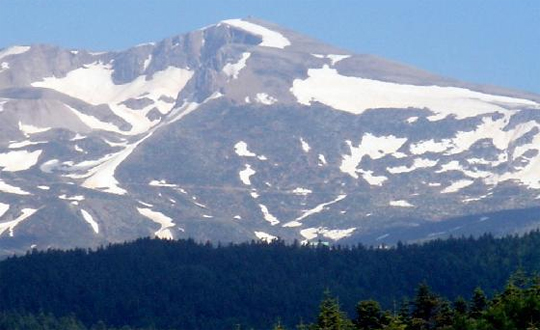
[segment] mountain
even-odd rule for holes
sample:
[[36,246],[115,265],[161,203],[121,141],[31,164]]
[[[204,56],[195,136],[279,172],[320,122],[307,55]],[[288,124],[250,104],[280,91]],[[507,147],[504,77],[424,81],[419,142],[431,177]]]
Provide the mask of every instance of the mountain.
[[96,53],[85,50],[69,50],[47,45],[16,46],[0,50],[0,254],[20,253],[30,249],[88,247],[149,236],[230,242],[279,237],[288,240],[381,244],[492,232],[497,235],[539,228],[540,150],[540,95],[460,82],[369,55],[360,55],[329,46],[273,24],[253,19],[232,19],[179,36],[117,52]]

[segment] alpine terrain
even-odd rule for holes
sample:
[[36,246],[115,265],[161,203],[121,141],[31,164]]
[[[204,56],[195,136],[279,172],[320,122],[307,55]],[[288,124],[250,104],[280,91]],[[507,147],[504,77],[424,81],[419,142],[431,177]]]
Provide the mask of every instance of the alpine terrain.
[[491,232],[497,235],[527,231],[540,226],[540,95],[464,83],[369,55],[352,54],[263,21],[232,19],[163,41],[135,46],[125,51],[99,53],[83,50],[62,49],[51,45],[15,46],[0,50],[0,256],[34,249],[88,247],[149,236],[171,239],[191,237],[198,241],[231,242],[280,239],[309,242],[385,244]]

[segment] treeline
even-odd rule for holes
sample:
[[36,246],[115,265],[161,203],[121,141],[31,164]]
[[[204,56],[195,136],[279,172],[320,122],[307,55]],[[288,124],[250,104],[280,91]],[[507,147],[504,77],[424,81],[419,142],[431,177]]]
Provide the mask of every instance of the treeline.
[[[452,302],[432,292],[428,285],[424,283],[419,286],[413,300],[401,302],[398,309],[384,311],[376,300],[361,301],[356,305],[354,318],[349,318],[341,308],[338,299],[331,296],[329,292],[325,292],[325,297],[320,304],[316,321],[310,324],[301,322],[291,329],[300,330],[536,330],[540,329],[540,278],[529,279],[516,272],[502,292],[489,299],[480,288],[475,289],[469,302],[460,296]],[[126,326],[119,328],[110,328],[101,321],[91,327],[87,327],[73,315],[57,318],[50,314],[41,313],[37,315],[3,311],[0,315],[0,330],[155,330],[154,326],[143,329],[137,329]],[[272,330],[288,330],[278,318]],[[239,330],[243,327],[238,324],[233,329]]]
[[[356,307],[356,317],[351,319],[342,311],[337,299],[327,296],[321,303],[316,323],[307,325],[301,324],[295,328],[299,330],[536,330],[540,329],[540,278],[529,279],[519,275],[512,278],[502,292],[489,299],[480,288],[475,289],[469,302],[460,296],[452,302],[432,292],[430,288],[424,283],[419,286],[413,301],[403,301],[397,310],[389,310],[383,311],[377,301],[369,300],[359,302]],[[285,330],[285,327],[278,322],[273,330]]]
[[241,328],[270,329],[279,318],[282,325],[292,329],[302,320],[307,323],[315,321],[322,292],[328,289],[338,298],[344,311],[353,316],[358,300],[377,299],[384,310],[393,310],[404,297],[414,297],[417,284],[424,282],[451,302],[461,296],[468,300],[475,287],[482,287],[489,297],[504,286],[510,276],[518,267],[529,273],[540,270],[540,232],[534,232],[521,237],[511,236],[496,239],[488,235],[478,238],[458,238],[415,245],[399,245],[389,249],[372,248],[359,245],[352,247],[305,246],[280,242],[269,244],[256,242],[234,245],[199,244],[191,240],[171,241],[143,239],[130,243],[113,245],[90,251],[81,249],[69,251],[34,251],[25,256],[11,258],[0,262],[0,310],[21,315],[55,315],[58,319],[73,316],[88,329],[101,322],[110,327],[123,327],[191,330],[196,329],[215,330]]

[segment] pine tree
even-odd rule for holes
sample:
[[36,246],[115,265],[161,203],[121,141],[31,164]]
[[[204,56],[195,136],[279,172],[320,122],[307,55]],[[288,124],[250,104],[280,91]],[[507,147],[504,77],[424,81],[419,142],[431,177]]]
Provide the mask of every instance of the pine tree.
[[465,299],[463,297],[459,296],[454,302],[453,307],[456,314],[463,315],[467,314],[468,306],[467,308],[467,303]]
[[356,307],[357,317],[354,322],[357,329],[364,330],[381,329],[385,325],[389,323],[389,321],[386,316],[382,311],[380,306],[378,302],[371,300],[361,301]]
[[470,316],[473,318],[478,318],[481,314],[487,307],[487,298],[485,294],[481,288],[476,288],[473,293],[473,296],[471,302],[470,312]]
[[338,302],[336,298],[331,297],[329,291],[325,291],[323,300],[320,305],[320,308],[316,326],[315,328],[318,330],[348,330],[352,329],[352,323],[341,310]]

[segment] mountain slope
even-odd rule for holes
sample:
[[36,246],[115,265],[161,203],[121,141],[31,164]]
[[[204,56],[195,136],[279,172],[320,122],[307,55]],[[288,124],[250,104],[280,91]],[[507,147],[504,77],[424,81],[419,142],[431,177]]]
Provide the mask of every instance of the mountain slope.
[[[256,20],[228,20],[193,32],[119,52],[97,53],[42,45],[13,47],[0,51],[0,182],[0,253],[22,252],[30,248],[90,246],[154,235],[163,238],[193,237],[200,240],[239,241],[279,237],[307,241],[360,241],[375,244],[490,231],[503,233],[538,227],[534,211],[514,224],[511,211],[502,231],[499,222],[486,221],[492,211],[504,218],[507,211],[537,207],[540,184],[539,121],[540,96],[491,87],[477,86],[438,76],[369,55],[356,55],[321,43],[269,23]],[[457,217],[469,219],[453,227]]]

